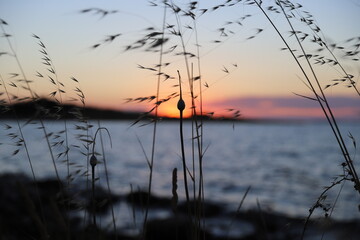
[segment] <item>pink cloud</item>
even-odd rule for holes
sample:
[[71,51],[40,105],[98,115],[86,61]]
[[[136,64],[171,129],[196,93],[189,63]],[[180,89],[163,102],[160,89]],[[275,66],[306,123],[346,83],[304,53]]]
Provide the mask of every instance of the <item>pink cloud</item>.
[[[318,102],[300,97],[295,96],[291,97],[245,97],[225,99],[221,101],[211,102],[205,105],[206,109],[211,109],[221,114],[226,114],[226,109],[233,108],[240,110],[244,118],[320,118],[324,118],[324,114],[321,109]],[[355,98],[339,96],[341,97],[329,97],[328,101],[335,116],[342,119],[360,119],[360,97]]]

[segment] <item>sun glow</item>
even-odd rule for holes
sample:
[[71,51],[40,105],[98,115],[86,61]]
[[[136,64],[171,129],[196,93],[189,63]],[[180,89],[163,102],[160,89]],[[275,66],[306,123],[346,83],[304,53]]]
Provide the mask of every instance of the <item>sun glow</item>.
[[[180,118],[180,113],[176,106],[177,105],[171,104],[166,104],[162,105],[161,105],[158,110],[158,115],[161,117],[176,118]],[[191,113],[190,109],[186,108],[183,112],[183,117],[186,118],[191,117]]]

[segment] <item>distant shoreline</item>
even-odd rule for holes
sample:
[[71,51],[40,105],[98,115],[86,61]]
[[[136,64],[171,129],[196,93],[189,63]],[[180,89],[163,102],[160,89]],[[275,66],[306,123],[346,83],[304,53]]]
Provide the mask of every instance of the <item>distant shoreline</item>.
[[[51,120],[74,119],[79,119],[80,115],[85,118],[90,120],[129,120],[139,121],[153,120],[156,116],[142,112],[119,111],[115,110],[103,109],[92,107],[84,107],[84,108],[71,104],[60,104],[51,100],[42,98],[35,101],[26,101],[10,105],[0,105],[1,112],[0,116],[0,120],[26,119],[42,119]],[[289,119],[281,118],[266,118],[262,119],[244,118],[234,118],[218,117],[216,118],[205,115],[201,116],[198,116],[197,119],[202,121],[223,122],[265,124],[263,123],[278,124],[289,123],[326,122],[326,119],[320,118],[307,118],[309,119],[301,118],[298,119],[294,118]],[[172,118],[160,116],[158,118],[159,121],[178,121],[180,118]],[[357,119],[338,119],[341,121],[351,122]],[[185,118],[184,121],[191,121],[191,118]]]

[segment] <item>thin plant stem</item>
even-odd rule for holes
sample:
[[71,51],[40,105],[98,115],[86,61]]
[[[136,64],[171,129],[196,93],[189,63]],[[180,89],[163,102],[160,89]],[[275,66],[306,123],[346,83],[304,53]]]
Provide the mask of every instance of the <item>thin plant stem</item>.
[[165,2],[164,3],[163,21],[162,32],[160,50],[159,65],[158,69],[156,93],[156,101],[154,122],[152,138],[151,156],[150,159],[150,170],[148,186],[148,196],[145,213],[143,225],[143,238],[146,234],[146,227],[148,216],[150,200],[150,196],[152,188],[152,185],[153,171],[155,154],[156,138],[157,129],[158,113],[160,89],[160,80],[162,68],[163,55],[164,31],[165,31],[166,19],[167,6]]
[[356,87],[355,83],[350,77],[350,76],[344,68],[343,65],[339,62],[337,58],[334,54],[329,48],[327,44],[324,42],[323,42],[325,46],[325,47],[329,52],[334,59],[338,64],[338,65],[344,73],[346,77],[349,81],[352,86],[358,95],[360,96],[360,93],[357,87]]
[[[114,208],[113,206],[112,193],[111,191],[109,178],[107,164],[105,152],[104,146],[103,139],[101,131],[100,132],[100,139],[102,154],[103,159],[104,163],[105,173],[106,180],[108,191],[108,195],[111,207],[111,210],[113,225],[115,235],[115,239],[118,239],[117,234],[117,230],[115,218]],[[99,120],[98,124],[100,129],[102,128]]]
[[[6,37],[7,41],[13,55],[16,60],[17,64],[26,83],[27,87],[27,89],[30,95],[32,100],[36,100],[36,96],[33,91],[29,83],[28,79],[17,55],[8,37]],[[60,191],[63,193],[61,182],[56,165],[54,156],[46,129],[45,125],[42,119],[43,118],[40,118],[40,122],[47,144],[50,154],[51,160],[52,160],[56,176],[59,183]],[[6,34],[5,30],[2,24],[0,24],[1,27],[3,32],[5,36]],[[62,194],[63,196],[64,198],[64,194]]]
[[185,190],[186,200],[188,208],[190,208],[189,204],[190,204],[189,194],[187,178],[187,169],[186,160],[184,143],[183,128],[183,111],[185,108],[185,103],[182,97],[181,78],[180,74],[178,71],[179,79],[179,83],[180,91],[179,100],[177,106],[178,110],[179,110],[180,132],[181,151],[182,155],[182,161],[183,169]]
[[96,228],[97,225],[96,220],[96,207],[95,190],[95,165],[93,165],[91,166],[92,174],[92,203],[93,219],[93,224]]
[[[43,56],[47,58],[46,62],[48,63],[52,70],[51,72],[55,77],[54,85],[55,84],[56,85],[56,89],[59,96],[60,100],[59,99],[60,104],[63,104],[63,93],[65,93],[66,92],[61,89],[61,85],[64,86],[64,84],[60,83],[56,69],[55,64],[54,66],[53,61],[49,53],[49,51],[41,40],[41,38],[33,33],[33,37],[39,40],[39,44],[42,48],[45,51],[40,51],[43,55]],[[67,186],[69,189],[70,185],[70,170],[69,149],[69,144],[68,133],[67,122],[66,118],[63,119],[64,123],[65,144],[65,151],[67,170]],[[55,99],[55,94],[54,97]]]
[[[200,156],[199,160],[200,164],[200,177],[199,196],[202,201],[204,200],[204,188],[203,173],[202,169],[203,153],[203,141],[204,137],[203,124],[203,98],[202,81],[202,77],[200,57],[200,49],[199,45],[197,29],[196,25],[196,21],[194,21],[195,36],[196,38],[197,59],[199,76],[199,90],[200,104],[199,102],[200,108],[200,117],[201,115],[200,122],[200,133],[199,152]],[[201,195],[200,193],[201,190]]]
[[[16,122],[25,151],[28,162],[30,167],[31,173],[34,183],[36,194],[37,197],[40,205],[41,213],[42,217],[42,221],[45,221],[45,218],[42,201],[40,197],[40,195],[38,187],[37,180],[32,162],[27,144],[27,142],[25,139],[21,125],[19,119],[15,110],[13,109],[12,109],[15,116]],[[11,99],[4,80],[2,77],[1,73],[0,75],[0,78],[4,88],[6,96],[7,96],[9,104],[12,105],[12,101]]]
[[107,128],[101,127],[99,127],[96,131],[94,137],[92,149],[92,155],[90,159],[90,163],[92,171],[92,199],[93,217],[93,223],[95,227],[97,226],[96,223],[96,208],[95,189],[95,168],[98,162],[96,156],[95,157],[95,152],[96,138],[98,133],[102,134],[101,133],[101,130],[105,130],[108,134],[110,141],[111,146],[112,144],[110,134]]
[[228,226],[226,235],[226,239],[229,239],[229,234],[232,226],[234,222],[235,218],[238,214],[239,213],[242,206],[245,200],[245,199],[251,188],[251,186],[249,186],[246,190],[243,196],[235,213],[235,215],[232,219],[229,225]]
[[[326,216],[330,218],[332,215],[338,201],[341,193],[346,182],[344,181],[343,181],[337,194],[333,204],[331,207],[331,210],[328,216]],[[322,234],[321,240],[323,240],[323,239],[325,235],[325,230]],[[347,177],[346,175],[345,179]]]
[[[316,98],[316,100],[320,105],[323,112],[330,126],[339,146],[346,163],[349,169],[349,172],[352,176],[355,183],[355,188],[358,193],[360,193],[360,184],[358,176],[351,159],[336,120],[333,114],[330,106],[325,95],[315,72],[312,65],[307,57],[305,57],[306,61],[315,80],[315,84],[319,89],[317,92],[312,82],[307,75],[303,67],[298,60],[278,29],[258,2],[255,0],[254,1],[267,18],[278,34],[283,41],[295,60],[300,69],[303,73],[308,83],[311,90],[314,94]],[[275,1],[279,6],[289,25],[296,38],[296,40],[301,49],[304,56],[307,56],[305,51],[289,18],[285,11],[283,6],[282,1]],[[308,217],[305,224],[302,234],[301,239],[305,238],[304,237],[305,232],[310,217],[314,209],[312,208]],[[321,195],[319,198],[320,199],[330,188],[327,188]],[[319,90],[320,94],[317,94]]]
[[[15,59],[22,75],[26,83],[27,87],[27,89],[30,95],[32,100],[36,100],[36,96],[33,91],[29,83],[28,79],[17,55],[8,37],[6,37],[7,41],[13,56]],[[56,176],[59,183],[60,189],[63,192],[60,179],[56,165],[54,156],[49,139],[43,120],[40,117],[40,122],[49,150],[53,164]],[[7,35],[5,30],[2,24],[0,24],[0,25],[5,36]]]
[[[192,120],[195,124],[195,128],[196,136],[191,137],[193,142],[196,138],[199,161],[199,180],[198,197],[199,203],[196,201],[194,201],[197,218],[197,222],[198,222],[196,230],[200,229],[200,221],[202,197],[201,197],[203,192],[202,187],[203,183],[202,160],[202,149],[201,145],[202,141],[201,139],[202,137],[199,132],[199,128],[203,127],[198,125],[197,114],[195,101],[194,86],[194,77],[192,76],[193,70],[192,65],[190,66],[188,58],[186,52],[186,47],[181,29],[181,23],[180,18],[178,12],[175,11],[175,15],[178,28],[178,34],[180,38],[182,48],[184,57],[189,84],[190,89],[191,101]],[[196,236],[198,237],[199,232],[195,232]],[[194,153],[194,144],[192,152]],[[180,114],[182,117],[182,113],[180,110]],[[195,177],[193,181],[196,181]],[[195,170],[194,173],[195,176]]]
[[[319,82],[315,73],[312,66],[307,58],[306,59],[314,77],[315,77],[315,82],[319,89],[321,97],[316,90],[312,82],[305,71],[303,67],[294,54],[287,42],[282,35],[278,29],[259,3],[255,0],[254,1],[256,4],[263,13],[278,34],[284,43],[299,67],[306,79],[310,87],[316,98],[316,100],[319,104],[332,130],[347,164],[348,164],[350,170],[354,177],[356,189],[360,194],[360,183],[356,171],[350,158],[349,154],[345,145],[340,131],[334,116],[323,92]],[[278,5],[280,6],[292,29],[293,32],[294,29],[286,14],[284,9],[279,1],[277,1]],[[300,41],[297,36],[295,31],[295,35],[300,46],[305,56],[305,52]]]
[[[40,118],[40,122],[42,130],[43,130],[44,136],[46,140],[47,146],[49,150],[51,159],[53,164],[56,176],[61,194],[62,199],[65,204],[65,195],[56,165],[54,156],[49,139],[48,133],[47,133],[45,125],[42,119],[43,118]],[[27,86],[27,89],[33,101],[36,100],[36,96],[31,87],[27,77],[18,57],[16,52],[13,47],[11,42],[8,37],[6,37],[8,44],[12,54],[16,61],[22,76]],[[5,29],[4,28],[2,24],[0,24],[2,30],[4,34],[4,36],[7,36]],[[68,230],[67,238],[68,240],[69,238],[69,232]]]
[[306,230],[307,228],[311,217],[314,212],[314,210],[318,207],[320,202],[328,191],[334,187],[336,185],[341,183],[346,180],[349,180],[345,177],[344,177],[339,180],[334,182],[329,186],[325,188],[325,189],[320,195],[318,198],[318,199],[314,205],[310,208],[309,213],[305,221],[305,222],[301,236],[300,240],[304,239]]
[[[329,48],[328,44],[323,40],[326,37],[321,38],[317,32],[313,30],[309,24],[306,25],[310,28],[314,35],[316,35],[320,40],[322,44],[330,54],[340,68],[343,72],[345,74],[345,78],[346,78],[349,80],[350,84],[354,89],[359,96],[360,96],[360,93],[355,84],[355,81],[352,80],[350,76],[345,69],[338,59],[335,55],[333,51]],[[301,15],[299,12],[298,14],[301,16]]]
[[[324,102],[327,110],[330,115],[331,122],[330,120],[329,122],[332,127],[333,131],[333,132],[347,164],[349,168],[351,174],[354,178],[356,190],[360,195],[360,182],[355,168],[351,159],[345,143],[342,136],[341,132],[339,128],[335,117],[329,104],[322,88],[315,72],[308,58],[306,57],[305,58],[307,63],[310,69],[321,94],[323,102]],[[281,1],[277,1],[282,11],[286,18],[289,25],[294,33],[294,34],[299,45],[304,55],[305,57],[306,53],[297,35],[295,30],[286,13],[282,5]],[[319,103],[321,104],[321,99],[318,99]]]

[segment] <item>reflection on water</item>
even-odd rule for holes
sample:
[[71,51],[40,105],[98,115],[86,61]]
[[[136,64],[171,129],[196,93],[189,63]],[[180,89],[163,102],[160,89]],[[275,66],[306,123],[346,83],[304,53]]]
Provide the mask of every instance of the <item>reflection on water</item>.
[[[342,157],[329,128],[325,123],[281,124],[237,124],[233,130],[232,123],[206,122],[204,126],[204,149],[207,149],[204,158],[205,197],[209,200],[223,203],[228,209],[235,210],[248,186],[252,188],[246,199],[243,208],[256,207],[256,200],[260,201],[264,208],[291,215],[306,216],[309,208],[316,200],[325,186],[329,186],[334,176],[342,175]],[[149,171],[147,160],[150,156],[152,140],[152,126],[136,127],[129,128],[131,122],[119,121],[106,121],[101,124],[108,129],[111,134],[112,144],[103,134],[109,176],[112,190],[117,193],[126,193],[130,191],[130,184],[135,187],[146,188],[148,181]],[[177,122],[159,122],[158,127],[154,162],[153,193],[163,196],[171,197],[171,185],[172,169],[178,167],[179,197],[184,199],[182,169],[180,157],[179,129]],[[47,146],[41,131],[34,125],[27,125],[23,130],[37,177],[44,178],[55,174]],[[1,172],[25,172],[30,175],[29,164],[22,149],[16,156],[11,156],[16,148],[8,134],[11,130],[6,130],[1,137]],[[350,183],[346,183],[342,191],[333,216],[341,219],[358,218],[357,207],[359,200]],[[86,157],[79,152],[84,147],[75,138],[76,132],[74,123],[69,123],[69,131],[70,159],[73,171],[86,169]],[[191,129],[190,123],[185,124],[185,140],[188,165],[190,169],[192,160]],[[355,138],[360,139],[360,126],[354,122],[341,125],[345,133],[350,132]],[[55,132],[63,130],[63,122],[50,121],[45,123],[48,129]],[[57,165],[61,176],[65,178],[67,170],[64,161],[58,160]],[[104,164],[100,164],[97,173],[100,177],[99,183],[105,185]],[[340,188],[339,187],[329,193],[329,204],[334,200]],[[351,153],[355,153],[350,139],[346,139]],[[54,146],[54,154],[61,152],[61,147]],[[94,135],[95,128],[88,133]]]

